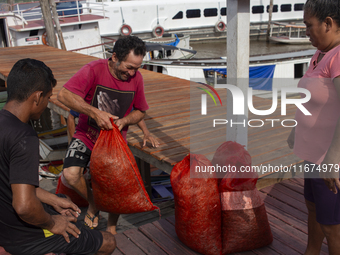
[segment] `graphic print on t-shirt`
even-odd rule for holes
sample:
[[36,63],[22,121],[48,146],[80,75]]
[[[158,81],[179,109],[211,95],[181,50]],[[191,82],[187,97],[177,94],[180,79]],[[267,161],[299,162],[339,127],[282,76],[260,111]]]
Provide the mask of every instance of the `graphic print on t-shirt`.
[[[97,85],[91,104],[93,106],[100,110],[105,111],[111,114],[120,118],[123,118],[126,112],[129,108],[133,100],[135,91],[122,91],[109,88],[99,85]],[[97,129],[99,129],[94,119],[93,120],[90,116],[88,120],[88,125],[89,125]]]

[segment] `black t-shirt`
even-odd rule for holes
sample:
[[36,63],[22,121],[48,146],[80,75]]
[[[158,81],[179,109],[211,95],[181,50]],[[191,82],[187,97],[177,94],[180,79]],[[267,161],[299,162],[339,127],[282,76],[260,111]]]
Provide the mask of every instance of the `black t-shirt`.
[[43,230],[25,222],[19,218],[12,205],[12,195],[11,184],[27,184],[39,186],[39,175],[38,171],[39,165],[39,140],[36,133],[31,126],[22,122],[15,116],[4,109],[0,111],[0,198],[0,246],[22,244],[45,236]]

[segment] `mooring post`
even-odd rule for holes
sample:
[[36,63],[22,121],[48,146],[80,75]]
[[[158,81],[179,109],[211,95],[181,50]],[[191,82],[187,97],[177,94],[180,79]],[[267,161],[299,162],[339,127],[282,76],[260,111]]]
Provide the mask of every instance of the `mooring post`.
[[226,137],[227,141],[235,141],[243,145],[247,146],[248,138],[248,109],[247,104],[249,80],[249,40],[250,18],[250,0],[227,0],[227,83],[238,87],[242,90],[244,97],[244,115],[233,115],[233,100],[232,93],[228,90],[227,97],[227,119],[230,125],[228,125]]

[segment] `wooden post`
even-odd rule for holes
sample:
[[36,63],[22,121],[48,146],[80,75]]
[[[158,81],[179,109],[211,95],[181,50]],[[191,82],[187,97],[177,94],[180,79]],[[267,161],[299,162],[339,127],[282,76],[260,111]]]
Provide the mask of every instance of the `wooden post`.
[[[235,141],[243,145],[247,146],[248,140],[248,104],[247,104],[249,80],[249,40],[250,18],[250,0],[227,0],[227,77],[227,82],[228,84],[237,86],[242,91],[244,98],[244,115],[234,115],[233,102],[233,95],[228,90],[227,97],[227,119],[229,123],[233,123],[233,125],[228,125],[227,129],[226,140],[229,141]],[[234,94],[235,98],[239,96]]]
[[52,9],[53,16],[54,22],[56,26],[58,36],[60,45],[61,45],[61,49],[66,50],[67,50],[65,44],[60,25],[57,11],[56,10],[56,4],[54,0],[49,0],[49,3]]
[[43,17],[46,31],[47,39],[48,37],[49,46],[56,47],[54,48],[58,48],[57,42],[54,30],[54,24],[53,24],[51,12],[49,2],[45,0],[39,0]]
[[15,0],[7,0],[8,7],[8,11],[13,11],[13,6],[15,2],[13,1]]
[[270,0],[269,10],[268,11],[269,13],[268,24],[267,28],[266,41],[269,42],[270,31],[271,27],[272,16],[273,8],[273,0]]

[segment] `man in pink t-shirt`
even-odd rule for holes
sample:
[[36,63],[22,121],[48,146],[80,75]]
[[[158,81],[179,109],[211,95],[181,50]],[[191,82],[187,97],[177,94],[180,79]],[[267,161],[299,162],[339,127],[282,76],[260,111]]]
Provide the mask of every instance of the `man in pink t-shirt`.
[[[58,95],[58,100],[73,110],[80,113],[78,124],[75,132],[65,157],[63,174],[68,183],[82,196],[88,200],[89,206],[87,214],[85,218],[85,222],[90,228],[98,226],[98,211],[95,206],[92,192],[82,174],[90,159],[91,152],[101,130],[108,130],[113,128],[109,118],[114,119],[115,123],[118,127],[125,140],[127,131],[129,125],[136,124],[142,120],[145,115],[145,111],[149,108],[144,95],[144,87],[142,75],[138,70],[141,66],[146,51],[144,42],[137,37],[131,36],[127,36],[116,41],[113,49],[113,53],[111,59],[102,59],[91,62],[83,67],[68,81],[60,91]],[[116,225],[119,215],[109,214],[108,226],[107,230],[113,234],[116,234]]]

